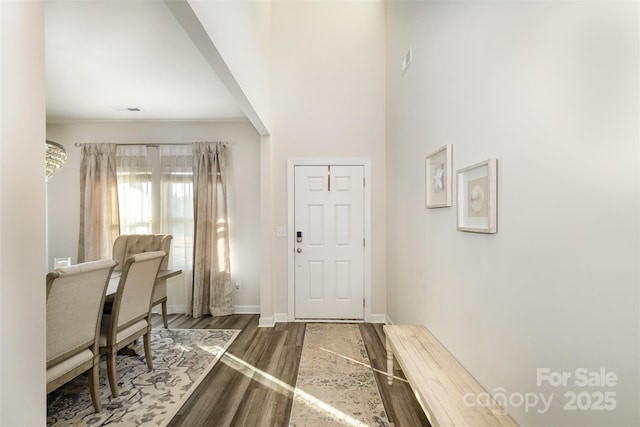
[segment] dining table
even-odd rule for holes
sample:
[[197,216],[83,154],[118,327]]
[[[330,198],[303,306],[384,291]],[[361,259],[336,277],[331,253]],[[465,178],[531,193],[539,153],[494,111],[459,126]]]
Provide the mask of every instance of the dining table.
[[[106,297],[105,302],[113,301],[115,297],[122,272],[120,271],[112,272],[106,292]],[[159,270],[155,280],[155,284],[157,284],[172,277],[182,274],[182,269],[165,269],[163,270]]]

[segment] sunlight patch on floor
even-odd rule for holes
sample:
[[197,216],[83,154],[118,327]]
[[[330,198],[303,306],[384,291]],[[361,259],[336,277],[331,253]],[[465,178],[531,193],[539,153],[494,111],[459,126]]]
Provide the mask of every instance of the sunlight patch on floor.
[[[301,403],[311,407],[315,410],[321,411],[329,414],[342,422],[345,426],[360,427],[368,427],[368,425],[342,412],[334,407],[298,388],[294,387],[275,377],[261,370],[239,358],[227,352],[221,357],[220,361],[235,370],[255,380],[279,393],[285,394],[289,396],[295,396],[299,398]],[[219,347],[211,347],[201,346],[202,349],[218,355],[220,351]]]
[[[371,366],[370,365],[349,357],[338,353],[328,349],[321,347],[319,347],[319,349],[331,354],[345,359],[355,364],[358,364],[366,367],[384,375],[387,376],[387,372],[376,369]],[[408,383],[406,379],[398,377],[394,375],[393,378]]]

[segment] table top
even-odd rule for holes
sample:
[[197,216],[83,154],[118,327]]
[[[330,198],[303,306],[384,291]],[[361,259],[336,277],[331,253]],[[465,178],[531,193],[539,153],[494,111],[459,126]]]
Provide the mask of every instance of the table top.
[[[111,276],[109,282],[106,293],[106,297],[107,301],[112,300],[115,296],[120,279],[122,271],[114,271]],[[161,281],[166,280],[172,277],[182,274],[182,269],[168,269],[166,270],[159,270],[158,274],[156,278],[156,284]]]

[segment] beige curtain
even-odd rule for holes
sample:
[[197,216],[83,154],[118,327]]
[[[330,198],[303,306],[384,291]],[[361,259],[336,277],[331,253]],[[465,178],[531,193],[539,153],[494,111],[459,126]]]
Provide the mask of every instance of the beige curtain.
[[205,314],[216,316],[233,314],[232,288],[230,277],[229,244],[229,234],[227,212],[225,158],[224,153],[226,144],[219,142],[217,143],[195,143],[193,147],[194,211],[194,251],[193,274],[193,317],[197,318]]
[[82,157],[80,173],[80,225],[78,259],[78,263],[88,261],[103,259],[111,259],[112,243],[119,234],[118,193],[116,175],[116,144],[84,144],[82,148]]

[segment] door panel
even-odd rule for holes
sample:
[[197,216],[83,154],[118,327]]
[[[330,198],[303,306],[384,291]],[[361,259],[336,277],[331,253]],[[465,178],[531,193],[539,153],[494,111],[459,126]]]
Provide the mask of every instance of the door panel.
[[351,261],[336,261],[335,265],[336,281],[336,299],[341,301],[348,300],[351,296]]
[[324,298],[324,263],[321,261],[310,261],[308,264],[309,267],[308,270],[309,275],[307,279],[309,284],[309,300],[322,301]]
[[349,229],[352,225],[350,215],[351,205],[335,205],[335,212],[334,220],[335,228],[335,240],[336,246],[348,247],[351,244],[352,234]]
[[360,166],[295,166],[294,187],[294,225],[296,233],[301,232],[302,242],[295,242],[295,318],[300,319],[364,319],[364,191],[363,180],[364,168]]
[[309,240],[309,246],[323,247],[324,239],[324,224],[325,210],[323,205],[310,205],[307,207],[308,213],[308,229],[307,233]]

